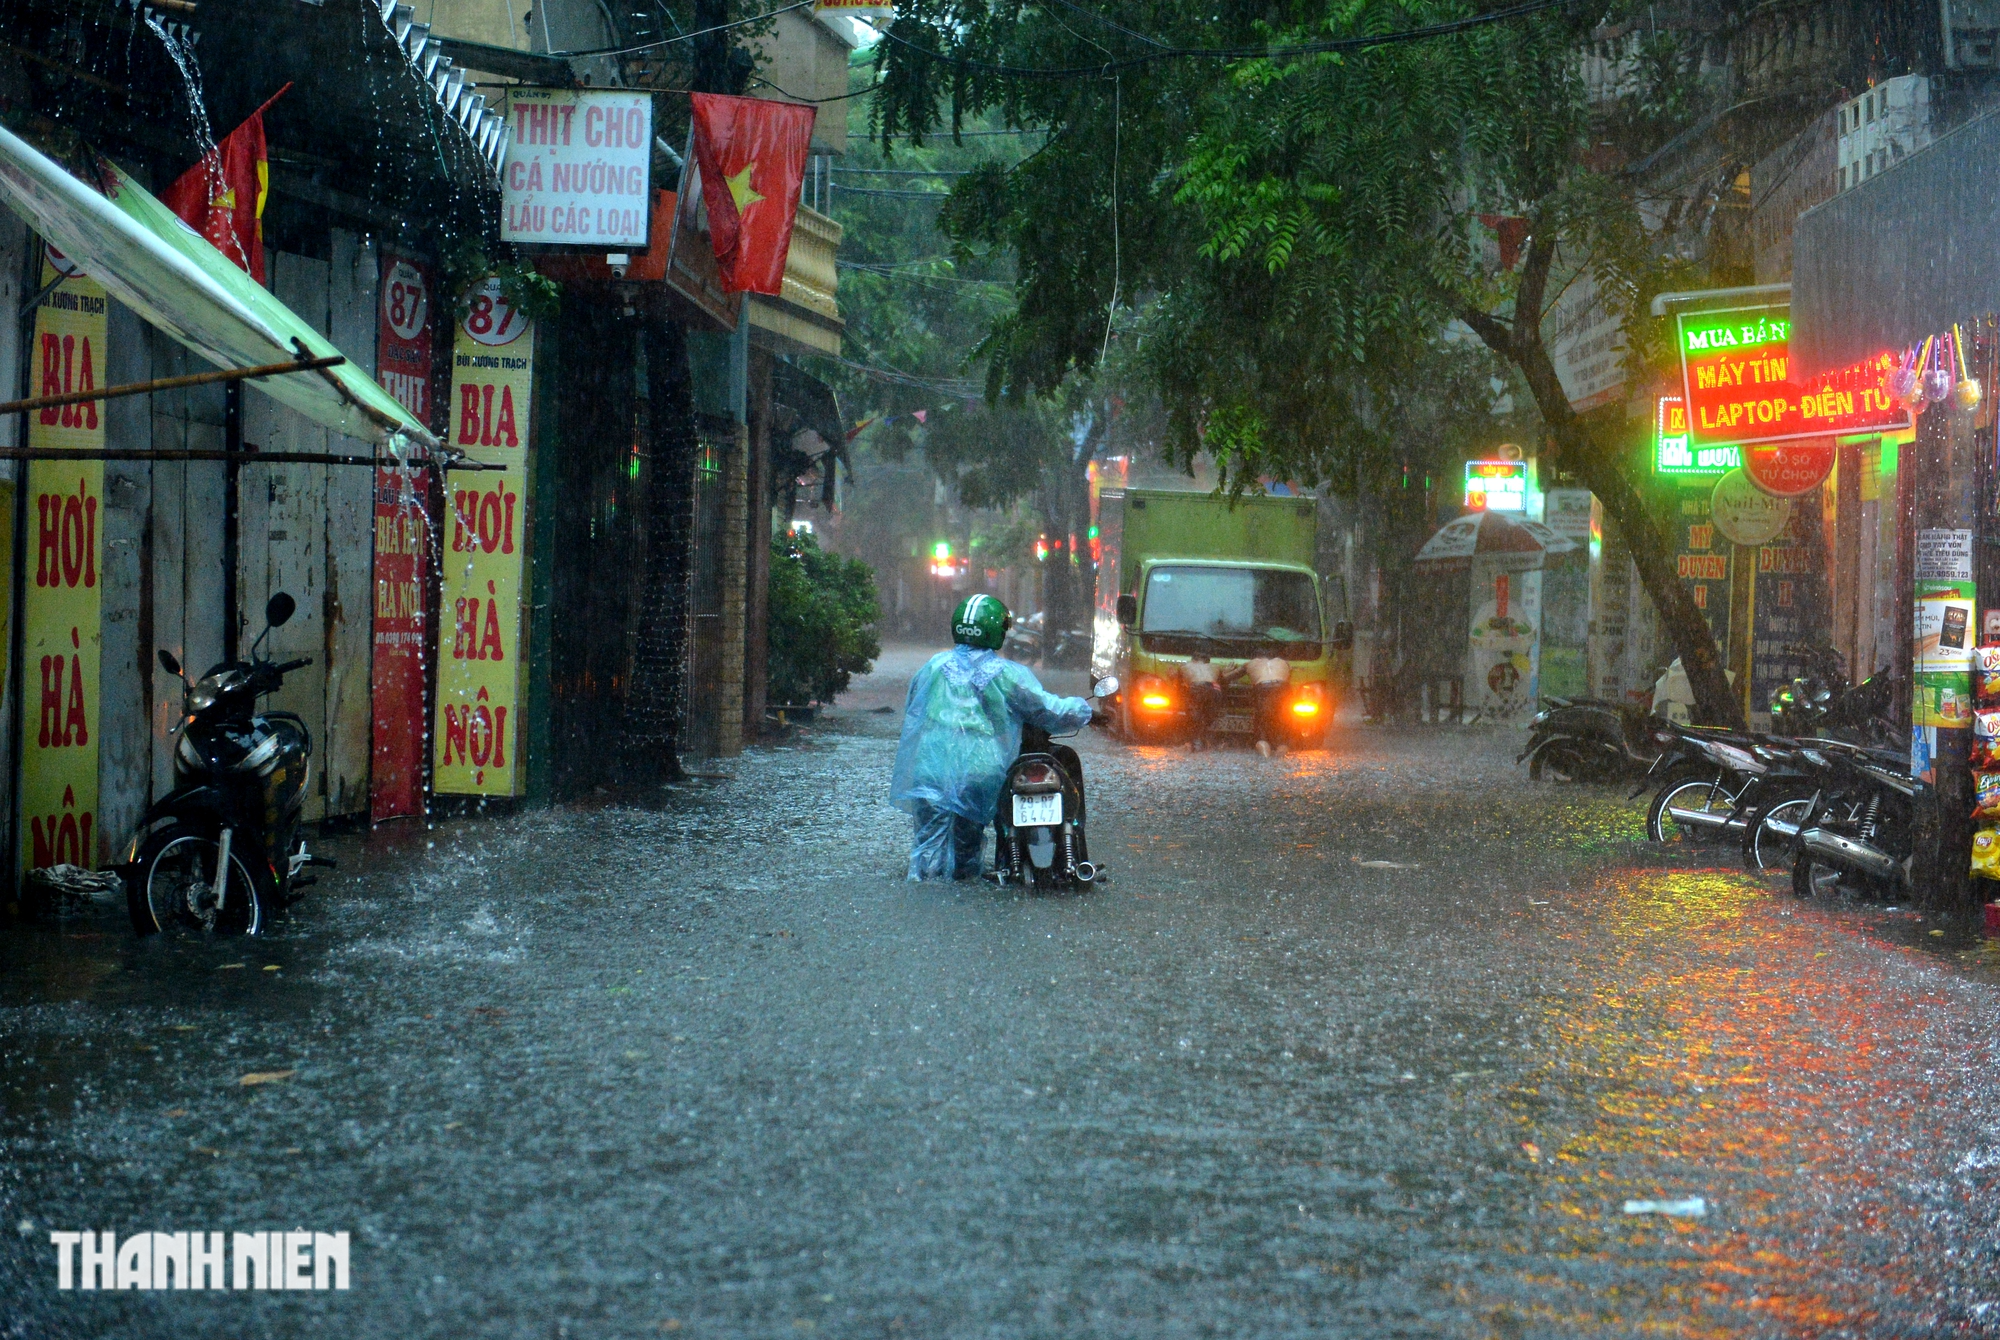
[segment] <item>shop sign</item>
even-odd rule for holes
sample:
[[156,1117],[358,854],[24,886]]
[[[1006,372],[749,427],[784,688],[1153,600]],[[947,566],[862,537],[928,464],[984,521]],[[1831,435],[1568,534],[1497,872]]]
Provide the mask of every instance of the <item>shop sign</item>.
[[434,740],[434,790],[442,794],[514,795],[521,789],[520,708],[525,685],[523,588],[527,520],[523,493],[531,458],[529,433],[535,332],[532,324],[505,303],[497,280],[488,280],[475,294],[469,313],[457,328],[453,358],[450,445],[475,461],[504,464],[505,471],[449,471],[446,476]]
[[1788,442],[1770,445],[1746,445],[1743,450],[1745,476],[1758,488],[1776,497],[1787,498],[1801,495],[1819,487],[1832,471],[1836,458],[1838,444],[1831,438]]
[[1696,607],[1700,610],[1719,646],[1726,651],[1729,628],[1731,550],[1726,541],[1720,543],[1712,517],[1710,499],[1697,491],[1682,491],[1678,500],[1676,570]]
[[1753,729],[1769,729],[1769,708],[1774,694],[1807,669],[1797,651],[1825,626],[1825,552],[1808,530],[1813,510],[1763,495],[1745,483],[1742,491],[1783,512],[1785,519],[1777,534],[1755,549],[1755,570],[1751,584],[1751,628],[1750,705]]
[[1469,508],[1500,511],[1523,512],[1526,505],[1527,463],[1521,460],[1466,461],[1464,505]]
[[1594,496],[1586,489],[1550,489],[1545,496],[1545,524],[1559,535],[1576,543],[1579,547],[1586,546],[1591,538],[1591,525]]
[[1656,410],[1656,439],[1655,470],[1662,474],[1706,476],[1723,474],[1742,465],[1741,449],[1733,444],[1693,448],[1688,433],[1684,398],[1679,395],[1658,398]]
[[1716,484],[1711,496],[1711,518],[1719,533],[1733,544],[1752,547],[1764,545],[1784,530],[1793,506],[1790,500],[1773,496],[1757,488],[1740,469],[1724,475]]
[[1800,385],[1789,378],[1788,347],[1790,325],[1788,304],[1712,311],[1681,312],[1677,318],[1690,447],[1759,443],[1851,433],[1889,431],[1908,427],[1908,414],[1885,394],[1881,385],[1886,355]]
[[[428,468],[377,468],[374,481],[373,646],[371,689],[373,717],[370,809],[372,822],[420,815],[428,740],[425,659],[429,642],[428,613],[433,529],[428,508],[433,479]],[[429,398],[433,365],[432,283],[425,267],[419,262],[384,251],[380,267],[377,354],[379,382],[425,426],[432,426]]]
[[511,135],[502,174],[502,240],[513,242],[577,245],[600,250],[641,249],[648,247],[652,200],[650,170],[654,139],[651,94],[619,90],[514,88],[508,94],[507,115]]
[[[102,459],[29,461],[26,562],[23,607],[23,685],[19,846],[25,869],[67,864],[94,866],[101,835],[97,830],[104,468]],[[107,298],[103,289],[52,251],[43,258],[42,286],[64,276],[37,304],[30,364],[37,396],[68,393],[101,386],[107,364]],[[90,401],[31,412],[27,445],[38,450],[103,450],[105,443],[103,405]]]

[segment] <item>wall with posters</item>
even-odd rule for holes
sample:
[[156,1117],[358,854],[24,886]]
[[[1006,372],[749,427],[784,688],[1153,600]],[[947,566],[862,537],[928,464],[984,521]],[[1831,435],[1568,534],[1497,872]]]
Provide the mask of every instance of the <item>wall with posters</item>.
[[441,573],[433,767],[435,790],[441,794],[517,796],[526,776],[520,740],[526,664],[522,597],[528,534],[525,484],[529,477],[534,325],[506,304],[494,279],[474,294],[468,315],[456,326],[452,359],[449,442],[473,460],[506,466],[505,471],[452,471],[447,473],[444,535],[439,554]]
[[1589,690],[1588,655],[1591,614],[1590,546],[1593,497],[1587,489],[1550,489],[1544,497],[1544,523],[1577,546],[1573,550],[1546,556],[1542,578],[1542,614],[1537,691],[1544,696],[1584,696]]
[[[100,860],[98,752],[103,544],[103,461],[96,460],[30,462],[27,472],[27,537],[23,608],[22,760],[18,843],[23,869],[70,863],[94,867]],[[35,307],[30,367],[35,394],[64,393],[101,386],[107,362],[108,299],[101,288],[51,251],[42,258],[41,283],[60,280]],[[28,445],[38,449],[97,450],[104,446],[103,404],[88,402],[34,412],[29,418]]]
[[1939,731],[1970,731],[1974,718],[1971,673],[1972,653],[1978,639],[1975,584],[1973,578],[1973,532],[1970,528],[1920,529],[1916,535],[1914,622],[1914,690],[1911,759],[1912,776],[1925,783],[1936,782],[1935,761],[1939,754]]

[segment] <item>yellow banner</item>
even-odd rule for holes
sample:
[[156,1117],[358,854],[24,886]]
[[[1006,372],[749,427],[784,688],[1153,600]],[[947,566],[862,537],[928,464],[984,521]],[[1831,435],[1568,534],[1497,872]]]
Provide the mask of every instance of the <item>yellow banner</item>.
[[[67,863],[93,867],[107,839],[97,829],[104,462],[93,460],[28,462],[27,567],[23,606],[24,670],[20,847],[25,869]],[[34,395],[62,394],[102,386],[106,367],[107,301],[104,291],[91,280],[72,273],[42,299],[36,312],[31,360]],[[90,401],[30,413],[28,441],[30,448],[76,450],[104,448],[103,404]],[[68,262],[45,256],[41,283],[51,282]]]
[[434,789],[439,794],[516,795],[522,778],[520,707],[525,687],[525,624],[522,600],[526,526],[524,491],[528,468],[534,329],[500,299],[498,282],[489,280],[475,296],[469,314],[458,324],[453,350],[450,441],[470,459],[507,466],[504,472],[448,471],[435,722]]

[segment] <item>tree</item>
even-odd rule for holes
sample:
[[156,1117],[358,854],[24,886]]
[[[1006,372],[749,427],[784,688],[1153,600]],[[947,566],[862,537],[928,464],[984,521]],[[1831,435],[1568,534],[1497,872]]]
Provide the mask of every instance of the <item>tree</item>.
[[770,648],[768,700],[774,704],[829,702],[848,687],[852,674],[868,672],[880,649],[875,627],[878,611],[873,571],[863,562],[823,551],[810,533],[773,537],[769,595]]
[[[989,108],[1052,131],[1048,146],[1016,171],[963,178],[946,218],[962,237],[1006,242],[1020,259],[1019,310],[995,332],[996,381],[1047,391],[1104,356],[1120,291],[1150,294],[1145,361],[1166,402],[1178,451],[1210,451],[1225,470],[1320,479],[1338,472],[1328,447],[1381,434],[1396,397],[1437,381],[1443,362],[1465,355],[1452,331],[1467,332],[1503,364],[1540,413],[1549,462],[1580,477],[1619,526],[1707,719],[1742,724],[1708,625],[1678,578],[1669,540],[1643,501],[1621,414],[1582,417],[1571,409],[1545,345],[1541,322],[1564,285],[1586,275],[1630,313],[1669,279],[1673,265],[1655,253],[1629,179],[1591,164],[1591,120],[1575,59],[1601,15],[1560,6],[1411,41],[1381,39],[1414,29],[1479,19],[1465,0],[1312,0],[1280,7],[1159,1],[1121,7],[1116,21],[1067,0],[1050,9],[950,0],[905,4],[881,49],[877,130],[904,134]],[[1510,271],[1489,265],[1482,213],[1526,218],[1523,257]],[[1234,49],[1223,58],[1172,54]]]
[[1052,546],[1042,566],[1042,597],[1051,631],[1087,627],[1092,594],[1086,589],[1082,552],[1090,518],[1087,468],[1102,430],[1099,406],[1080,403],[1067,407],[1038,399],[994,405],[971,405],[935,416],[927,427],[925,454],[942,478],[953,481],[961,501],[971,507],[1004,510],[1026,501]]

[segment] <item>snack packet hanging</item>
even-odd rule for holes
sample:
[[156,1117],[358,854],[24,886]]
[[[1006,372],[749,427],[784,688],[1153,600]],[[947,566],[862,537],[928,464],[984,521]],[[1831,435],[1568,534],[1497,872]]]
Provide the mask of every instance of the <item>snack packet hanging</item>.
[[1974,767],[1989,767],[2000,768],[2000,709],[1982,709],[1975,712],[1973,737],[1971,747],[1971,762]]
[[1979,708],[2000,707],[2000,646],[1976,648],[1974,654],[1974,670],[1976,701]]
[[1977,770],[1973,772],[1975,801],[1971,816],[1974,820],[1991,819],[2000,819],[2000,770]]
[[1977,830],[1973,834],[1970,865],[1970,874],[1974,877],[2000,881],[2000,829],[1985,827]]

